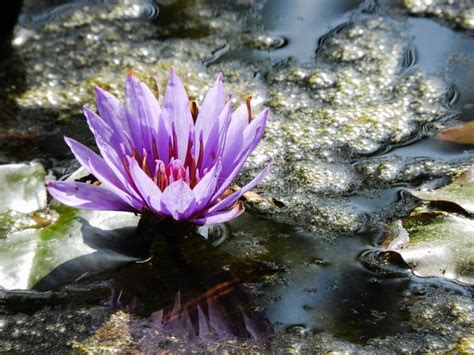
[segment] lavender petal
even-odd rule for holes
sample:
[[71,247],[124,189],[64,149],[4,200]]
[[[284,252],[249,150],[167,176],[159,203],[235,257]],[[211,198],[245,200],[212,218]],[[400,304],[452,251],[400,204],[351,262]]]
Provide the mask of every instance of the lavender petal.
[[134,211],[133,207],[126,203],[120,198],[112,192],[99,186],[78,182],[51,181],[46,185],[50,194],[55,198],[62,203],[72,207],[84,209],[116,211]]
[[214,86],[208,91],[200,109],[200,111],[196,121],[195,130],[196,136],[195,141],[197,142],[195,153],[196,157],[199,151],[199,135],[202,130],[203,134],[203,143],[207,142],[209,136],[217,123],[218,125],[217,119],[225,104],[225,98],[223,82],[223,77],[221,73],[219,73],[216,79]]
[[274,163],[270,163],[267,167],[258,174],[254,179],[237,191],[220,201],[216,204],[211,207],[206,214],[211,214],[218,211],[224,210],[228,208],[234,204],[243,194],[253,188],[263,180],[267,176],[271,169]]
[[223,223],[231,220],[237,217],[244,212],[243,205],[237,204],[230,210],[225,212],[210,214],[200,218],[191,219],[190,222],[200,225],[207,225]]
[[104,160],[91,150],[85,146],[71,138],[65,137],[65,140],[76,158],[80,162],[82,166],[86,167],[106,188],[114,193],[127,203],[132,204],[135,209],[141,210],[142,204],[134,196],[129,194],[120,180],[112,171],[109,166]]
[[171,122],[175,123],[176,135],[178,139],[177,145],[178,149],[178,158],[183,161],[185,160],[187,151],[189,134],[194,125],[190,110],[189,109],[189,99],[182,83],[175,73],[174,69],[171,69],[163,104],[161,119],[169,125],[171,126]]
[[172,183],[163,191],[161,201],[161,208],[163,212],[167,212],[176,220],[184,220],[194,213],[195,200],[194,193],[186,183],[182,180],[177,181]]
[[99,87],[96,87],[96,105],[98,109],[100,116],[120,137],[124,141],[126,141],[126,138],[122,131],[129,132],[130,130],[126,121],[125,112],[125,107],[121,103],[118,98],[108,92],[104,90]]
[[206,206],[214,194],[221,171],[222,167],[220,159],[209,172],[203,177],[201,179],[198,184],[194,187],[193,192],[195,196],[196,202],[195,207],[196,211],[199,211]]
[[160,116],[161,109],[157,100],[149,88],[144,84],[140,82],[132,75],[128,75],[125,85],[125,94],[127,115],[130,128],[132,128],[132,135],[135,147],[139,149],[144,148],[151,148],[152,137],[156,136],[158,128],[158,120]]
[[162,192],[158,187],[151,179],[142,169],[134,158],[127,157],[128,162],[130,167],[130,173],[133,180],[138,193],[142,196],[143,201],[145,201],[149,208],[149,209],[158,214],[161,213],[161,200]]

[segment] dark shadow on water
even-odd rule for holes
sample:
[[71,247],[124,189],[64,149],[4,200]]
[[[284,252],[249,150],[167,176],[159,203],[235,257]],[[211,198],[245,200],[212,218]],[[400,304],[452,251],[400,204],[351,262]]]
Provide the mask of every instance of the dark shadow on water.
[[55,289],[61,286],[92,274],[113,269],[132,261],[146,259],[151,243],[151,234],[143,233],[137,236],[136,227],[127,227],[118,229],[111,231],[109,230],[105,231],[99,228],[90,225],[88,221],[82,218],[75,218],[81,225],[81,230],[82,242],[91,248],[96,250],[95,252],[72,259],[58,266],[35,284],[32,289],[38,291],[45,291]]
[[[254,299],[243,284],[275,271],[258,262],[249,263],[236,258],[214,246],[194,231],[184,234],[170,235],[169,226],[163,227],[160,223],[144,225],[140,223],[138,228],[124,228],[111,231],[104,231],[91,225],[85,220],[79,219],[82,224],[81,229],[84,243],[97,251],[73,259],[58,266],[32,287],[35,292],[62,290],[69,285],[82,285],[86,288],[98,281],[106,281],[111,295],[102,301],[111,308],[125,309],[150,321],[149,326],[161,333],[189,340],[196,338],[200,341],[222,341],[228,339],[245,339],[257,343],[264,343],[273,330],[263,311],[258,309]],[[146,341],[158,344],[162,339],[158,337]]]

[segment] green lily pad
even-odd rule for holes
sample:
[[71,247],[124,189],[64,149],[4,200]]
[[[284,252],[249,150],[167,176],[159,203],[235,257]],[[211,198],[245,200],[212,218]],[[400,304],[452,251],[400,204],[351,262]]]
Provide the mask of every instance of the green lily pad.
[[90,273],[109,269],[138,258],[126,254],[123,249],[118,249],[122,242],[131,238],[138,222],[139,217],[131,213],[124,213],[97,211],[81,211],[64,206],[59,206],[57,210],[59,217],[57,221],[42,229],[28,229],[10,234],[6,239],[0,243],[0,286],[9,289],[23,289],[32,288],[49,289],[74,280]]
[[0,242],[0,287],[8,289],[24,289],[28,288],[30,272],[39,240],[38,235],[39,230],[33,229],[28,229],[16,232],[9,235],[7,239]]
[[422,199],[432,201],[449,201],[457,204],[470,213],[474,213],[474,167],[463,173],[450,184],[436,190],[430,191],[411,191],[414,195]]
[[136,259],[133,253],[134,240],[133,235],[140,216],[123,212],[85,211],[70,208],[55,202],[48,210],[46,206],[46,190],[44,186],[45,171],[40,164],[13,164],[0,166],[0,197],[3,201],[0,216],[0,287],[8,289],[26,289],[30,288],[49,289],[93,272],[105,270]]
[[415,195],[424,200],[423,205],[413,211],[410,216],[402,221],[398,221],[387,228],[387,234],[381,244],[389,249],[399,252],[412,269],[414,273],[420,276],[440,276],[471,284],[474,284],[474,168],[470,168],[457,177],[452,183],[441,188],[431,191],[411,191]]
[[35,163],[29,164],[16,164],[0,165],[0,199],[2,202],[0,205],[0,213],[4,213],[10,210],[22,213],[29,213],[46,208],[46,191],[44,187],[44,180],[45,172],[43,167],[39,164]]
[[409,236],[409,243],[397,250],[411,267],[414,273],[420,276],[440,276],[471,284],[474,284],[474,220],[459,215],[442,212],[416,211],[402,223]]
[[[103,271],[137,259],[125,254],[123,248],[119,252],[113,249],[120,247],[122,240],[132,238],[140,217],[132,213],[99,211],[82,211],[61,205],[56,210],[61,214],[57,221],[40,231],[38,244],[36,248],[29,276],[28,287],[50,288],[68,282],[92,272]],[[39,281],[46,278],[40,286],[36,287]]]

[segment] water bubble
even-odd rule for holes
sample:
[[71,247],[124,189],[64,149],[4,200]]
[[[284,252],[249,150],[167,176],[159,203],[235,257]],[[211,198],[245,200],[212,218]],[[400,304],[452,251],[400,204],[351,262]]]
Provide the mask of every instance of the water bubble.
[[302,324],[296,324],[286,327],[285,332],[292,335],[304,335],[308,333],[309,332],[309,328],[306,325]]
[[158,15],[159,13],[159,9],[158,5],[154,2],[147,2],[139,6],[140,8],[140,12],[138,17],[142,19],[147,21],[151,21],[155,19]]
[[417,295],[421,296],[425,295],[427,291],[424,285],[419,284],[415,284],[410,287],[411,292],[415,295]]

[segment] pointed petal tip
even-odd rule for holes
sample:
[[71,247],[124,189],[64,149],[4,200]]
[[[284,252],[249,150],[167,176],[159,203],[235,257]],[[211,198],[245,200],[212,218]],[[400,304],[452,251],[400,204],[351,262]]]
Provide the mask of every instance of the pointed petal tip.
[[228,211],[221,212],[217,212],[211,215],[204,217],[191,220],[191,222],[200,225],[207,225],[223,223],[227,222],[238,217],[245,211],[245,207],[241,201],[237,201]]
[[182,86],[184,89],[184,86],[181,81],[174,68],[175,67],[170,67],[170,69],[168,81],[168,86]]
[[94,113],[91,108],[88,107],[84,105],[82,108],[84,115],[88,116],[86,115],[93,113]]
[[170,79],[176,77],[176,75],[177,77],[176,72],[173,66],[171,66],[170,69],[169,73],[169,77]]

